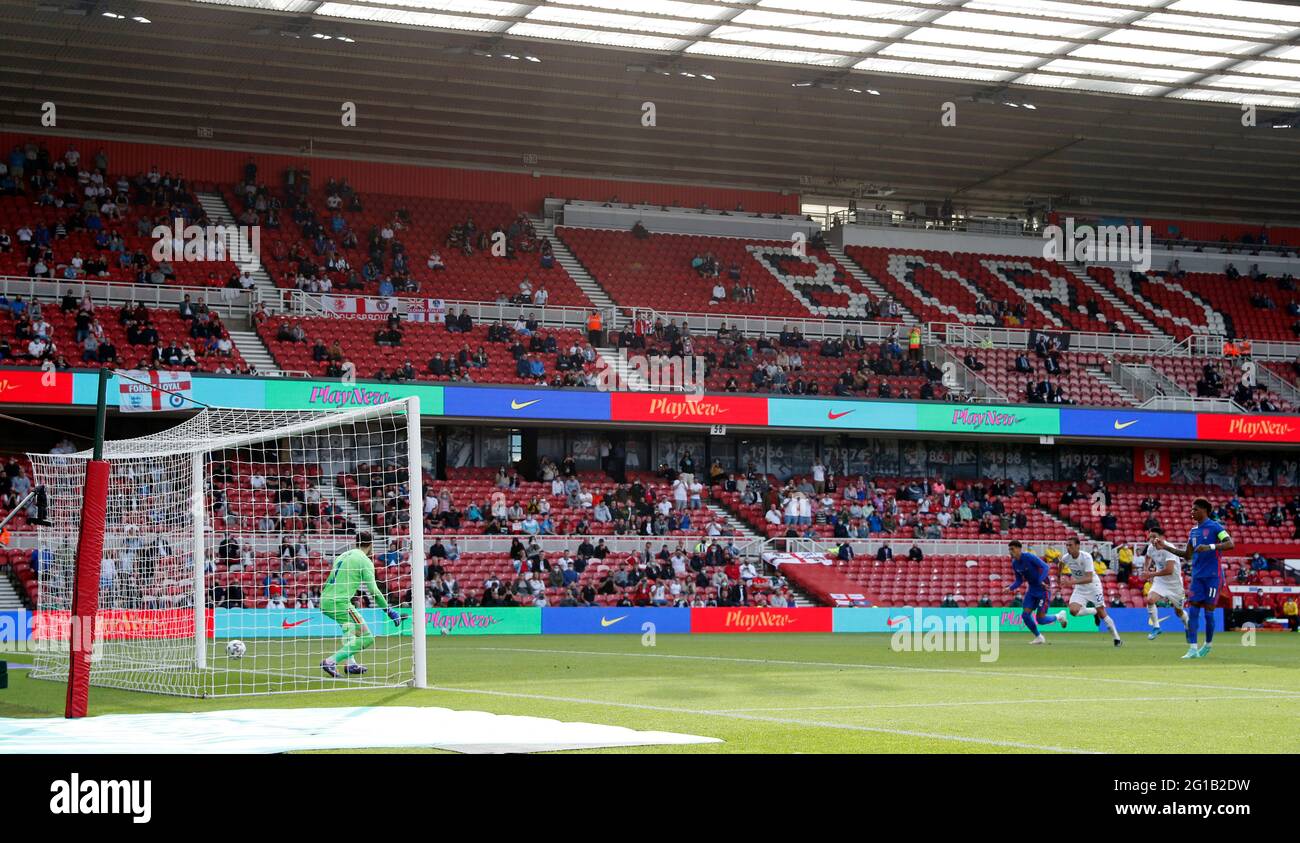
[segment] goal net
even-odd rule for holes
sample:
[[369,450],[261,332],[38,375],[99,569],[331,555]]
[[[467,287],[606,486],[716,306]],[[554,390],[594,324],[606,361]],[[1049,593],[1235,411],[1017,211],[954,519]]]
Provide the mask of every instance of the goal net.
[[[425,684],[421,475],[418,398],[337,412],[209,409],[162,433],[104,443],[104,460],[109,463],[106,517],[90,673],[90,685],[189,696],[216,696]],[[68,455],[32,454],[35,482],[47,487],[49,524],[37,532],[45,560],[39,571],[38,625],[40,638],[64,640],[39,652],[33,676],[66,682],[70,673],[69,638],[90,636],[70,625],[82,504],[91,452]]]

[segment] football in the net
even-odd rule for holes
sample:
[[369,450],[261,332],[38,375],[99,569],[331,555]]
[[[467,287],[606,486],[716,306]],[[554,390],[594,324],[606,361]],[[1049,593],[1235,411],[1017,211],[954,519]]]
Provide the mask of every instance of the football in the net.
[[243,657],[247,651],[247,646],[240,640],[232,640],[227,644],[226,651],[228,656],[233,659],[238,659]]

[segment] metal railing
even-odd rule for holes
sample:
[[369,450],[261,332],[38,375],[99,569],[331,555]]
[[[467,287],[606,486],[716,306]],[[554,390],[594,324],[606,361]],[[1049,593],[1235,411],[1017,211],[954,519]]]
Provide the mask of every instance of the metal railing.
[[1117,361],[1112,361],[1108,375],[1124,389],[1131,393],[1139,404],[1154,398],[1162,397],[1164,393],[1156,383],[1143,377],[1141,372],[1135,366]]
[[1010,236],[1041,237],[1041,230],[1035,230],[1026,225],[1025,221],[1011,218],[954,216],[950,218],[916,216],[894,211],[880,211],[872,209],[860,209],[853,211],[837,211],[830,215],[828,229],[852,224],[878,228],[908,229],[921,231],[930,230],[956,234],[968,234],[974,236]]
[[1210,412],[1245,413],[1244,409],[1230,399],[1221,398],[1186,396],[1174,396],[1170,395],[1153,397],[1139,405],[1140,409],[1182,412]]
[[[856,557],[873,557],[881,545],[888,545],[893,551],[896,560],[906,564],[909,550],[914,543],[927,556],[938,555],[1001,556],[1007,554],[1007,541],[1002,539],[987,540],[975,539],[916,539],[881,538],[877,539],[848,539]],[[819,539],[789,538],[768,540],[769,544],[783,545],[787,552],[801,553],[832,552],[832,548],[843,541],[831,538]],[[1114,546],[1109,542],[1083,539],[1084,549],[1100,551],[1107,560],[1113,556]],[[1061,529],[1063,534],[1075,532],[1064,524]]]
[[[1260,360],[1283,361],[1292,361],[1300,357],[1300,341],[1256,340],[1250,339],[1250,357]],[[1194,334],[1185,341],[1193,355],[1219,358],[1223,356],[1223,347],[1228,338],[1217,335]]]
[[[459,315],[462,309],[466,310],[477,324],[498,321],[513,322],[520,315],[536,317],[539,323],[548,327],[584,330],[592,309],[559,305],[503,304],[491,302],[456,300],[442,300],[448,314]],[[429,300],[423,297],[402,297],[358,296],[345,293],[320,294],[292,290],[287,297],[289,314],[297,316],[323,316],[345,318],[354,318],[365,315],[333,311],[323,305],[325,297],[354,299],[364,303],[386,302],[391,306],[388,311],[404,315],[410,311],[412,302]],[[603,311],[602,319],[606,328],[611,328],[615,313]],[[377,319],[382,318],[382,312],[377,309],[369,315]]]
[[748,337],[765,336],[774,337],[787,329],[799,329],[807,339],[842,338],[853,332],[869,342],[884,342],[894,335],[902,341],[906,339],[908,327],[900,322],[841,320],[814,318],[773,317],[674,311],[660,311],[648,308],[634,308],[633,317],[639,314],[653,324],[656,318],[663,320],[665,325],[671,321],[688,323],[695,335],[715,334],[724,323],[729,328],[738,328]]
[[[768,539],[750,536],[720,537],[712,538],[704,535],[668,536],[571,535],[567,536],[536,536],[537,543],[545,553],[574,552],[585,538],[595,546],[601,539],[612,553],[624,554],[642,551],[647,543],[655,553],[666,543],[671,550],[680,542],[689,553],[700,543],[708,544],[715,541],[723,545],[733,543],[744,558],[765,559],[776,553],[791,552],[804,554],[833,552],[841,540],[833,539],[776,538]],[[1007,553],[1006,540],[954,539],[949,540],[881,538],[849,540],[857,557],[873,557],[880,546],[889,545],[898,559],[906,563],[907,552],[914,542],[927,556],[937,555],[1001,556]],[[531,538],[522,533],[496,536],[444,534],[434,532],[424,536],[426,546],[441,539],[444,543],[454,540],[461,553],[509,553],[514,538],[527,542]],[[349,546],[346,540],[328,536],[313,536],[308,538],[311,549],[329,553],[341,552]],[[33,550],[39,546],[36,532],[31,529],[12,532],[12,549]],[[1084,540],[1084,548],[1101,550],[1107,559],[1112,557],[1113,545],[1108,542]],[[1069,527],[1062,526],[1062,534],[1073,532]]]
[[229,315],[250,314],[260,301],[260,291],[217,287],[199,287],[168,285],[142,285],[103,281],[94,279],[50,280],[19,276],[0,276],[0,291],[9,299],[19,296],[44,302],[57,302],[70,291],[79,300],[88,293],[97,305],[118,305],[137,302],[149,307],[178,307],[187,294],[195,303],[202,297],[208,306]]
[[1293,384],[1280,376],[1275,372],[1263,366],[1256,366],[1257,383],[1265,387],[1269,390],[1294,406],[1300,407],[1300,390]]
[[[981,378],[960,359],[943,345],[930,345],[923,348],[923,353],[927,360],[944,370],[947,377],[946,365],[951,364],[953,373],[961,392],[965,393],[965,398],[969,400],[993,401],[1003,403],[1007,402],[1007,397]],[[945,384],[950,394],[958,395],[958,391],[950,385]]]
[[[1070,329],[1051,329],[1051,333],[1067,334],[1070,339],[1069,352],[1094,352],[1110,354],[1125,353],[1168,356],[1187,356],[1190,352],[1186,342],[1181,343],[1170,338],[1141,335],[1075,331]],[[1022,349],[1029,346],[1030,329],[942,322],[926,323],[926,336],[928,341],[951,345]]]

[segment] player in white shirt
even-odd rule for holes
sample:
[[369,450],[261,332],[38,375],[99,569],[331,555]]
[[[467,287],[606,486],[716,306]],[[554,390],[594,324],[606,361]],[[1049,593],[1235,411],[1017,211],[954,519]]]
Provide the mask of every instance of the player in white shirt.
[[1161,600],[1169,602],[1184,625],[1188,624],[1188,617],[1183,607],[1186,601],[1180,557],[1157,546],[1153,538],[1164,539],[1164,531],[1158,528],[1151,531],[1152,542],[1148,546],[1141,578],[1152,582],[1146,598],[1151,630],[1147,638],[1152,641],[1161,634],[1157,603]]
[[[1123,643],[1113,620],[1106,611],[1101,579],[1097,573],[1092,555],[1082,550],[1077,536],[1072,536],[1067,541],[1066,552],[1059,560],[1059,574],[1063,580],[1067,572],[1072,580],[1073,588],[1069,601],[1069,612],[1071,616],[1092,616],[1099,626],[1104,624],[1113,637],[1114,646],[1119,647]],[[1094,607],[1086,606],[1090,601]]]

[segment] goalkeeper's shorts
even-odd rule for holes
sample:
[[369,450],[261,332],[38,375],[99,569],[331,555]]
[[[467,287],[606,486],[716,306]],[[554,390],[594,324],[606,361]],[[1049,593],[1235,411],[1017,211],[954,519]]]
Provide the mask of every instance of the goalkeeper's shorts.
[[345,627],[349,624],[356,624],[361,627],[365,627],[365,623],[358,610],[350,603],[332,605],[322,604],[321,611],[328,617]]

